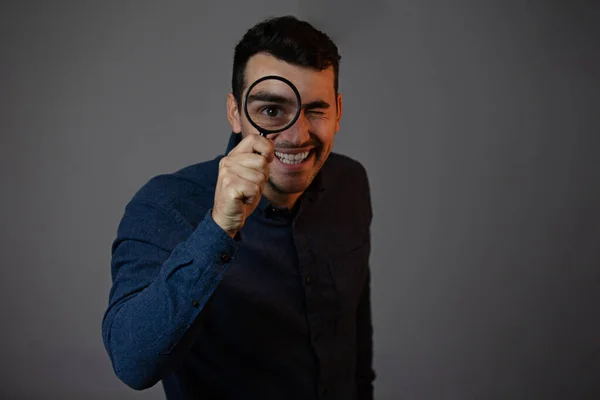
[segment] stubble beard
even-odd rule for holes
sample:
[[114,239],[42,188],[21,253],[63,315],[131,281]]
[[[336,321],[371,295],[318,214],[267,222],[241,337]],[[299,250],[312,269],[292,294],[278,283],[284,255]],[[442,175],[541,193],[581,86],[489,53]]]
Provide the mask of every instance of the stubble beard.
[[[302,193],[306,190],[314,178],[315,175],[312,171],[309,178],[303,182],[294,183],[290,185],[279,184],[270,177],[267,182],[270,188],[275,192],[282,195],[291,195],[295,194]],[[286,179],[295,179],[294,177],[290,177]]]

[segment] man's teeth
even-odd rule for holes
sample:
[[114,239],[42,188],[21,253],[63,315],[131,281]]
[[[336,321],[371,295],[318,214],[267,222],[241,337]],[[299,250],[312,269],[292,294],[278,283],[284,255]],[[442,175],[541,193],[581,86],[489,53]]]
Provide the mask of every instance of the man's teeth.
[[309,152],[306,152],[294,154],[288,154],[279,152],[275,152],[275,154],[278,158],[281,161],[286,164],[298,164],[304,161],[309,154]]

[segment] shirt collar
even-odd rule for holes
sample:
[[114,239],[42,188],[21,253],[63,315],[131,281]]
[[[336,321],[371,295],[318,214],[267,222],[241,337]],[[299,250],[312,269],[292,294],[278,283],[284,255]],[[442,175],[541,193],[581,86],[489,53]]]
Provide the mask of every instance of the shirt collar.
[[[325,190],[324,180],[322,170],[325,166],[321,169],[318,173],[309,186],[299,199],[299,202],[305,199],[312,203],[316,201],[321,193]],[[278,211],[278,209],[272,206],[266,197],[262,196],[257,208],[261,210],[266,215],[273,215],[273,211],[276,214],[281,212],[285,213],[286,212],[295,214],[295,210],[289,211]],[[242,138],[241,133],[236,133],[232,132],[229,138],[225,153],[227,155],[238,145]],[[297,210],[297,207],[293,208]]]

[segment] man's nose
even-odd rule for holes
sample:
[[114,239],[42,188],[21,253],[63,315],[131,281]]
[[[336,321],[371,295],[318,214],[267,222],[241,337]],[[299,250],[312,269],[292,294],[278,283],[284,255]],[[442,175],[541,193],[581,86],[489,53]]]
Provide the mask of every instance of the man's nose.
[[284,131],[279,134],[283,139],[292,143],[299,146],[307,142],[310,138],[310,131],[311,125],[304,112],[302,109],[296,122],[288,129]]

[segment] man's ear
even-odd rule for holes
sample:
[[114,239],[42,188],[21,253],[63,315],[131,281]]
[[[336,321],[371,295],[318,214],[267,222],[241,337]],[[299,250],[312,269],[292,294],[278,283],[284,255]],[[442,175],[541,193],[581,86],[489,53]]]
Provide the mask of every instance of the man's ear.
[[241,133],[241,123],[240,119],[241,117],[236,99],[232,93],[229,93],[227,97],[227,117],[231,127],[233,133]]
[[336,125],[335,132],[339,131],[340,127],[340,122],[342,115],[342,97],[341,93],[338,93],[337,98],[337,103],[336,101],[337,108]]

